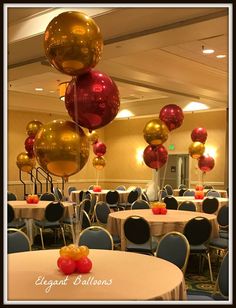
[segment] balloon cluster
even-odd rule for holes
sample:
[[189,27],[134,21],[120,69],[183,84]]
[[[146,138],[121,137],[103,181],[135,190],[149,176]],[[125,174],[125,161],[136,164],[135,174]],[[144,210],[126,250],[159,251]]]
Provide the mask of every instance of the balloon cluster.
[[195,129],[194,128],[191,134],[191,138],[193,142],[190,144],[189,149],[189,153],[191,157],[198,160],[198,167],[203,173],[211,171],[214,167],[215,163],[214,158],[208,155],[204,154],[205,148],[205,143],[207,139],[207,132],[205,128],[200,127]]
[[157,215],[156,214],[166,215],[167,213],[166,204],[163,202],[154,202],[152,205],[152,210],[153,214]]
[[65,95],[65,105],[69,115],[78,125],[89,129],[89,131],[105,126],[113,120],[119,111],[120,104],[118,88],[112,79],[107,75],[99,71],[92,70],[98,63],[101,58],[103,47],[103,39],[99,28],[95,21],[87,15],[81,12],[73,11],[68,11],[60,14],[51,20],[45,31],[44,38],[44,47],[46,56],[53,67],[65,74],[73,76],[67,87]]
[[89,252],[89,250],[87,246],[77,246],[73,244],[68,245],[70,246],[65,246],[61,248],[59,252],[60,256],[57,261],[57,265],[58,267],[64,274],[69,275],[75,272],[82,273],[87,273],[91,271],[92,265],[92,261],[88,258]]
[[144,138],[149,145],[145,149],[143,153],[143,157],[145,164],[149,167],[157,170],[163,166],[167,161],[168,156],[168,152],[162,144],[168,139],[168,135],[170,131],[180,127],[183,121],[184,117],[182,109],[178,106],[174,104],[165,105],[161,110],[159,115],[159,119],[155,119],[148,122],[145,126],[143,132]]
[[34,152],[34,147],[35,139],[36,135],[43,125],[40,121],[36,120],[33,120],[28,123],[26,127],[26,131],[28,136],[26,139],[24,143],[25,147],[25,152],[22,152],[17,156],[16,163],[18,167],[21,171],[26,172],[28,173],[32,171],[36,164],[36,160]]

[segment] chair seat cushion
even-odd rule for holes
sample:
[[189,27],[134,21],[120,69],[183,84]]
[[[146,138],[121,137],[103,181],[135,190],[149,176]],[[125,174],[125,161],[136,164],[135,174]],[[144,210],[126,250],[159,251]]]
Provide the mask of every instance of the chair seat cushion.
[[228,248],[228,239],[222,238],[218,237],[220,238],[212,238],[214,239],[210,240],[209,245],[211,246],[218,247],[224,249]]
[[220,238],[228,239],[229,237],[229,236],[228,232],[222,231],[220,231],[219,234]]
[[156,240],[152,239],[152,247],[150,247],[150,242],[148,241],[147,243],[141,244],[128,243],[127,246],[127,250],[130,251],[138,251],[149,252],[153,251],[152,252],[156,251],[157,245],[157,244]]
[[25,222],[24,221],[16,220],[11,221],[13,222],[8,223],[7,227],[10,228],[14,228],[18,229],[23,227],[25,226]]
[[210,293],[202,291],[192,290],[187,290],[187,300],[190,301],[214,301],[214,300]]
[[41,221],[35,221],[35,225],[41,228],[58,228],[60,227],[60,223],[58,221],[54,222],[50,222],[45,220]]
[[203,244],[199,244],[201,245],[190,245],[190,252],[192,253],[196,253],[205,252],[209,249]]

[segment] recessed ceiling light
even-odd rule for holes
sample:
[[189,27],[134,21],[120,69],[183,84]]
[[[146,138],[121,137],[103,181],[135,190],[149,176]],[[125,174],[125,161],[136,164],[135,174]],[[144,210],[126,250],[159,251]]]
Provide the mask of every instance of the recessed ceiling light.
[[227,56],[225,55],[222,54],[215,56],[220,59],[225,58]]
[[43,91],[43,88],[35,88],[35,91]]
[[206,105],[200,102],[190,102],[190,103],[186,105],[183,109],[183,111],[190,111],[205,110],[210,108]]
[[128,109],[124,109],[122,110],[117,114],[116,118],[128,118],[134,116],[134,114],[130,111]]
[[211,54],[215,52],[215,50],[211,49],[205,49],[205,48],[201,51],[205,54]]
[[51,93],[55,93],[55,91],[53,90],[48,91]]

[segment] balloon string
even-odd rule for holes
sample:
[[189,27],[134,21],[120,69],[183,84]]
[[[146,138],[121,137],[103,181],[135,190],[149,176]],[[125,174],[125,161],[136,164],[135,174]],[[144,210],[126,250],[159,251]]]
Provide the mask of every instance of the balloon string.
[[99,171],[96,169],[97,176],[95,177],[97,178],[96,181],[96,186],[98,186],[99,175]]
[[[167,167],[169,155],[168,154],[167,159],[165,166],[163,178],[161,188],[162,191],[163,189],[165,180]],[[161,197],[162,194],[160,192],[159,197],[159,203],[161,200],[162,195]]]

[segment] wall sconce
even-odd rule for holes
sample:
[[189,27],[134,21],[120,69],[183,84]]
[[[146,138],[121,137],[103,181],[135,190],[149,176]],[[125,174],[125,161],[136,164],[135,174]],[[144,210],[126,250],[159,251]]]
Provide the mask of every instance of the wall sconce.
[[143,148],[140,148],[136,149],[136,160],[138,165],[144,165],[143,156],[144,149]]
[[217,149],[215,147],[211,146],[206,146],[205,148],[204,155],[208,155],[213,158],[215,159],[217,156]]
[[69,83],[70,82],[63,82],[59,84],[59,94],[60,100],[64,101],[65,99],[65,95],[66,89]]

